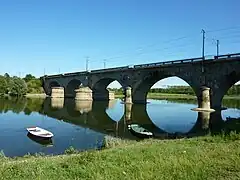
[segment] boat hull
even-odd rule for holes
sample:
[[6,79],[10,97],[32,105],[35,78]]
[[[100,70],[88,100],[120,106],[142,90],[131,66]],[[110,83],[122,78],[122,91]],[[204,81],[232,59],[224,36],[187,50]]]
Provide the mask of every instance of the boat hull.
[[30,127],[32,128],[27,128],[27,130],[31,135],[41,138],[46,138],[46,139],[54,137],[52,136],[54,135],[50,132],[44,129],[37,127]]
[[53,144],[52,138],[44,138],[32,135],[33,134],[28,133],[27,135],[29,139],[30,139],[35,142],[44,146],[52,146]]
[[[153,137],[153,133],[149,131],[148,131],[144,128],[142,128],[142,127],[136,124],[132,125],[128,125],[128,128],[131,133],[135,136],[141,138],[149,138]],[[141,127],[142,131],[144,129],[145,131],[146,132],[141,132],[140,129]],[[138,131],[134,129],[136,129],[136,126],[140,128],[138,128],[139,129]]]
[[154,136],[152,135],[148,135],[140,133],[137,132],[132,129],[129,129],[130,132],[135,136],[139,138],[150,138]]

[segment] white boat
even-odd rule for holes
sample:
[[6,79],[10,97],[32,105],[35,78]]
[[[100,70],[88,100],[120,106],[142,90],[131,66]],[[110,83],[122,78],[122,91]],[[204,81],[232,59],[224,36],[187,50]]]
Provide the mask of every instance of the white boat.
[[132,134],[134,134],[136,136],[143,138],[148,137],[152,137],[153,135],[153,133],[144,128],[137,124],[130,124],[129,123],[128,128]]
[[50,132],[46,130],[39,127],[31,127],[27,128],[27,131],[31,134],[38,137],[45,138],[49,138],[53,137],[53,133]]

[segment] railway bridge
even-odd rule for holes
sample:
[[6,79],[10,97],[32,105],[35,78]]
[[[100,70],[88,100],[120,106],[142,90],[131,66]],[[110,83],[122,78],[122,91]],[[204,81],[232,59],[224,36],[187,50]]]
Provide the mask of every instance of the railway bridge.
[[[52,89],[56,87],[61,87],[64,91],[64,97],[70,97],[74,98],[76,95],[76,90],[80,87],[87,87],[92,90],[92,100],[109,100],[109,92],[106,87],[112,82],[116,80],[120,83],[123,89],[130,92],[131,103],[146,103],[147,94],[152,86],[158,81],[162,79],[175,76],[181,78],[191,86],[197,96],[199,107],[208,106],[214,109],[221,109],[221,105],[223,97],[227,92],[230,87],[240,80],[240,53],[236,54],[229,54],[210,57],[212,58],[195,58],[171,61],[137,65],[95,70],[52,75],[46,75],[41,78],[43,82],[43,87],[46,94],[51,96]],[[206,100],[207,104],[203,105]]]

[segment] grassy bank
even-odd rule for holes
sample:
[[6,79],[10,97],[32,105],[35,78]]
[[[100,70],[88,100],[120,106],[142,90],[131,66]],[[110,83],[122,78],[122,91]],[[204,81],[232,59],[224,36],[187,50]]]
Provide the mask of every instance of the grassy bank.
[[[184,94],[176,94],[160,93],[148,93],[148,97],[147,95],[148,98],[161,99],[195,99],[198,98],[194,95]],[[240,95],[238,96],[230,96],[226,95],[225,94],[224,99],[239,99],[240,101]],[[124,97],[123,94],[115,94],[115,97],[118,98],[122,98]]]
[[229,137],[205,137],[189,139],[171,140],[161,141],[157,140],[153,140],[137,142],[126,142],[111,148],[100,151],[92,151],[69,155],[38,157],[30,157],[13,159],[1,158],[0,170],[1,179],[92,179],[96,180],[108,179],[182,179],[240,179],[240,136],[235,134]]

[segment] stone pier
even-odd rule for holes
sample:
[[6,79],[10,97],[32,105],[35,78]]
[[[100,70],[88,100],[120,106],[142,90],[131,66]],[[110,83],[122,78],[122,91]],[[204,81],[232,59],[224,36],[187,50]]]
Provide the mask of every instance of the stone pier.
[[201,93],[199,99],[198,97],[199,101],[199,107],[197,108],[192,109],[195,111],[211,112],[213,112],[216,110],[212,109],[211,110],[210,101],[210,88],[206,87],[207,86],[202,86],[200,90]]
[[86,101],[91,101],[93,100],[92,95],[92,90],[88,87],[78,87],[80,88],[75,90],[76,93],[75,100]]
[[201,123],[203,131],[204,130],[208,129],[209,127],[210,113],[211,112],[198,112],[198,115],[202,122]]
[[126,103],[125,106],[125,110],[124,115],[125,117],[125,121],[131,121],[131,120],[132,116],[131,118],[132,112],[132,105],[134,105],[130,103]]
[[51,97],[54,98],[64,98],[64,88],[62,87],[52,87],[51,92]]
[[51,107],[55,109],[59,109],[63,108],[64,104],[64,98],[51,98]]
[[128,104],[132,104],[132,91],[131,87],[127,87],[125,91],[126,91],[125,96],[125,103]]
[[88,100],[85,101],[81,100],[82,101],[76,100],[75,103],[75,110],[80,112],[81,114],[90,112],[92,109],[92,101]]

